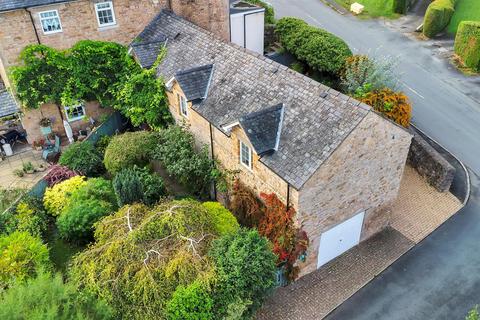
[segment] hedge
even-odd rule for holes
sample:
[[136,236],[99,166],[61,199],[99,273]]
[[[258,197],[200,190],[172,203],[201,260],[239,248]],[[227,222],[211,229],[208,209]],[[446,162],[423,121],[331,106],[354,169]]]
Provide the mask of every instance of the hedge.
[[265,9],[264,19],[264,23],[268,25],[268,24],[273,25],[271,24],[275,24],[276,20],[275,19],[275,15],[273,6],[261,0],[246,0],[246,2],[256,5],[257,5]]
[[423,30],[423,34],[428,37],[431,38],[435,36],[442,31],[447,27],[455,11],[455,4],[456,0],[436,0],[430,4],[426,12],[424,19]]
[[464,21],[460,23],[457,33],[455,41],[455,52],[462,60],[465,65],[473,70],[473,71],[480,72],[480,22],[476,21]]
[[406,14],[408,9],[408,7],[410,0],[394,0],[393,3],[393,10],[395,13],[402,14]]
[[344,41],[336,36],[324,30],[308,25],[305,21],[295,18],[288,17],[280,19],[277,23],[276,32],[279,36],[280,41],[286,50],[293,54],[296,58],[307,63],[311,68],[322,72],[326,72],[332,74],[338,74],[343,67],[347,58],[352,56],[352,52]]

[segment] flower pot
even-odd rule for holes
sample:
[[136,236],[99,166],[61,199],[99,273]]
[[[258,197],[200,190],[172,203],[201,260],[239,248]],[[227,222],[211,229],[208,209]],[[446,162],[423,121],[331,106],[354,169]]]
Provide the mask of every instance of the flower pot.
[[52,129],[49,125],[48,127],[40,127],[40,130],[43,135],[47,135],[51,133],[52,133]]
[[32,174],[35,173],[35,170],[33,169],[29,170],[24,171],[28,174]]

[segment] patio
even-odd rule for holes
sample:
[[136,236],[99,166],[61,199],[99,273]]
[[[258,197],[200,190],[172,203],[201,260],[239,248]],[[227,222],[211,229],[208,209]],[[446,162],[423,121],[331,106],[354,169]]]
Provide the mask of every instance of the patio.
[[[43,178],[47,172],[46,169],[48,165],[42,158],[42,151],[35,151],[28,145],[23,145],[17,144],[14,149],[14,155],[7,157],[2,161],[0,159],[0,187],[6,189],[14,189],[21,188],[26,189],[30,188]],[[34,173],[24,173],[23,178],[15,174],[16,171],[23,171],[23,166],[30,162],[36,169]],[[43,164],[44,169],[38,169]]]

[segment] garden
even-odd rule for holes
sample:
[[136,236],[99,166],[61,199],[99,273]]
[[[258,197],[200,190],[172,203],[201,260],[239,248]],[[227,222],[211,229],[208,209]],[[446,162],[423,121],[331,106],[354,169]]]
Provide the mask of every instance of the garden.
[[408,127],[410,123],[412,107],[408,97],[402,92],[398,90],[399,80],[399,73],[397,69],[397,59],[393,57],[358,55],[353,55],[349,47],[343,40],[324,30],[310,25],[300,19],[285,17],[277,21],[275,31],[281,46],[281,52],[284,51],[294,57],[294,61],[289,66],[293,69],[326,85],[353,97],[369,105],[380,114],[404,127]]
[[338,4],[345,8],[345,9],[350,10],[351,5],[354,3],[360,3],[365,7],[363,12],[360,15],[360,17],[365,18],[375,18],[382,17],[392,19],[398,18],[401,14],[405,14],[409,5],[413,1],[407,0],[335,0]]

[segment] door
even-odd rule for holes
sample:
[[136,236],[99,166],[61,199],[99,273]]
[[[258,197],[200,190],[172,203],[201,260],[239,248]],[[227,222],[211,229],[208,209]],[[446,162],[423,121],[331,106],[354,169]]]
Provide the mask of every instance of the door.
[[317,268],[318,268],[355,246],[359,243],[364,217],[364,212],[360,212],[353,217],[328,230],[321,235],[319,248]]

